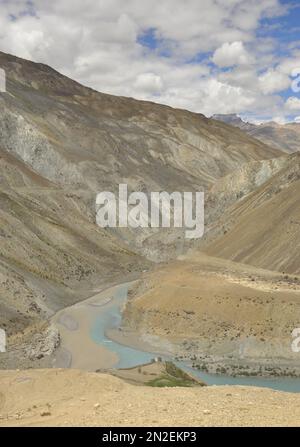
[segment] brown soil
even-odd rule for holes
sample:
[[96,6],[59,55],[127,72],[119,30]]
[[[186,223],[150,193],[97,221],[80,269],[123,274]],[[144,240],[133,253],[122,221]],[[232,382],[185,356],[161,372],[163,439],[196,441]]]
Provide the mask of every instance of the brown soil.
[[176,388],[155,388],[130,385],[117,378],[102,374],[82,372],[75,370],[31,370],[27,371],[0,371],[0,426],[300,426],[300,395],[249,387],[234,387],[224,386],[220,387]]

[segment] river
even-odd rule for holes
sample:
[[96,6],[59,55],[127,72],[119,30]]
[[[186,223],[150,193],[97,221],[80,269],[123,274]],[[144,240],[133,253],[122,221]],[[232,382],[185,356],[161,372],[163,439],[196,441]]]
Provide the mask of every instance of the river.
[[[148,352],[123,345],[109,339],[106,334],[109,330],[120,326],[122,317],[121,310],[126,302],[129,283],[124,283],[99,292],[93,297],[61,311],[53,317],[53,322],[59,329],[61,336],[61,345],[54,363],[54,367],[68,367],[92,370],[110,368],[126,368],[149,362],[157,355],[153,352]],[[180,367],[198,377],[209,385],[242,385],[262,387],[266,387],[289,392],[300,392],[300,378],[270,378],[248,377],[234,377],[223,375],[208,374],[193,368],[182,362],[174,362]]]

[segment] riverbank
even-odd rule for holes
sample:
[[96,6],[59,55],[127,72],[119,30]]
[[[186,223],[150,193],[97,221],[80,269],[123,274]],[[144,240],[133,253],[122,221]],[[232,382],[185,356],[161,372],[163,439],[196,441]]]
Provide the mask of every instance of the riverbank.
[[113,376],[74,370],[53,370],[0,371],[0,426],[108,426],[277,426],[300,426],[300,395],[280,392],[268,389],[249,387],[231,386],[180,388],[156,388],[131,385]]
[[[116,353],[105,347],[105,342],[108,347],[109,340],[103,340],[103,342],[96,343],[91,333],[95,320],[95,316],[102,315],[105,310],[110,307],[119,289],[126,286],[127,282],[125,285],[116,285],[105,288],[83,302],[74,305],[59,312],[53,317],[52,322],[59,330],[61,342],[59,347],[54,355],[53,364],[54,368],[71,368],[92,371],[103,368],[109,369],[117,365],[119,359]],[[102,328],[99,328],[100,333]]]
[[110,337],[121,342],[131,342],[136,338],[141,343],[151,344],[158,349],[162,345],[162,352],[167,347],[174,357],[204,372],[234,376],[281,377],[300,377],[300,355],[292,350],[292,330],[299,326],[300,304],[300,283],[298,277],[287,278],[282,274],[216,258],[193,252],[192,254],[158,268],[142,277],[131,292],[123,314],[122,331],[110,331]]
[[[109,373],[131,384],[141,386],[141,385],[164,388],[165,387],[184,387],[207,386],[203,381],[189,373],[179,368],[172,361],[164,361],[157,357],[154,361],[144,364],[129,368],[125,368],[109,370]],[[107,373],[107,371],[100,371],[99,372]]]
[[[86,288],[82,287],[76,292],[74,289],[74,294],[73,305],[66,306],[66,300],[62,299],[58,308],[55,312],[51,311],[49,317],[43,321],[38,321],[29,325],[26,329],[13,335],[7,337],[7,351],[0,354],[0,370],[27,369],[33,368],[38,369],[52,368],[54,366],[71,367],[72,363],[72,358],[70,354],[67,350],[61,349],[62,343],[60,332],[57,327],[53,322],[58,315],[62,315],[66,311],[84,303],[97,299],[98,295],[107,290],[121,283],[128,281],[135,281],[141,275],[133,271],[134,272],[118,275],[118,282],[115,275],[111,275],[110,279],[100,278],[97,287],[91,287],[87,284]],[[102,355],[103,360],[102,364],[104,365],[108,358]],[[101,306],[106,303],[105,299],[99,301]],[[63,326],[68,325],[68,321],[62,320]],[[59,355],[59,361],[56,360]]]
[[[140,334],[122,330],[122,312],[127,301],[128,293],[131,294],[133,282],[113,286],[102,291],[85,301],[62,311],[56,315],[53,321],[61,335],[61,346],[55,354],[54,366],[77,368],[89,371],[103,370],[107,371],[118,368],[129,368],[149,362],[156,356],[160,356],[167,360],[176,360],[176,351],[171,343],[163,343],[160,337],[150,335],[146,337]],[[188,357],[184,361],[178,358],[176,363],[179,367],[192,374],[210,385],[219,384],[248,385],[274,388],[290,392],[300,392],[300,380],[283,377],[272,379],[267,379],[260,376],[236,377],[225,373],[211,374],[196,368],[191,369],[192,363]]]
[[128,346],[143,351],[156,353],[156,355],[174,359],[178,363],[185,364],[202,374],[221,375],[226,375],[234,378],[238,377],[267,378],[290,378],[299,379],[299,391],[300,389],[300,365],[296,361],[287,363],[279,360],[278,363],[269,359],[265,360],[261,359],[258,363],[257,359],[247,359],[227,357],[200,354],[198,350],[194,351],[195,343],[193,340],[187,341],[183,347],[181,343],[172,342],[163,338],[153,335],[136,332],[122,327],[118,329],[111,329],[106,332],[109,339],[121,345]]

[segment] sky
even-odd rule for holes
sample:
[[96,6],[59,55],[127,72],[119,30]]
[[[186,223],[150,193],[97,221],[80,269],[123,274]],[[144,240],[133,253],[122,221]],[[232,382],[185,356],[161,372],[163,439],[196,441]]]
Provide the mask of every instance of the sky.
[[289,121],[300,121],[300,0],[54,0],[0,0],[0,50],[20,57],[47,64],[66,75],[86,85],[102,92],[148,100],[183,108],[210,116],[217,113],[237,113],[246,120],[257,122],[272,120],[282,123]]

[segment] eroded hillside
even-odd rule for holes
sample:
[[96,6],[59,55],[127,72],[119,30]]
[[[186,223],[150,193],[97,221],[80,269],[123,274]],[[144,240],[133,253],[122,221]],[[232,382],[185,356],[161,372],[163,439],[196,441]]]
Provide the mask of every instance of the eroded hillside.
[[[225,213],[212,222],[211,226],[207,228],[206,239],[199,244],[208,254],[249,264],[267,269],[293,274],[300,274],[300,256],[299,252],[300,236],[300,155],[294,154],[286,159],[283,168],[273,175],[266,181],[249,194],[241,194],[241,198],[232,205],[227,208]],[[225,178],[222,182],[222,189],[232,194],[231,179]],[[241,193],[244,188],[241,184]]]
[[[213,243],[220,243],[218,238],[236,222],[239,207],[280,174],[290,162],[282,152],[248,136],[241,130],[220,122],[208,119],[202,115],[157,104],[103,94],[87,88],[65,77],[49,67],[0,53],[0,66],[6,71],[8,92],[0,94],[1,244],[0,259],[1,289],[1,326],[7,329],[11,342],[16,345],[16,358],[24,357],[24,352],[17,347],[30,339],[35,331],[42,336],[38,340],[39,349],[30,351],[30,356],[43,358],[43,352],[48,352],[48,346],[40,348],[45,330],[50,332],[50,346],[59,343],[58,334],[54,334],[43,324],[55,311],[93,294],[101,286],[148,269],[152,262],[176,258],[195,243],[184,240],[184,230],[156,229],[101,229],[95,225],[95,194],[104,190],[116,192],[120,183],[127,183],[129,191],[204,191],[207,195],[207,228],[211,230],[204,249],[213,251]],[[217,248],[217,255],[256,263],[246,251],[251,241],[238,252],[229,242]],[[271,263],[270,259],[258,260],[258,265],[284,268],[290,272],[298,262],[296,253],[289,260]],[[299,184],[292,179],[289,186],[297,190]],[[291,239],[289,251],[295,250],[295,240]]]
[[57,336],[43,323],[56,311],[90,295],[100,286],[140,272],[149,267],[149,262],[133,252],[127,246],[94,223],[92,214],[86,204],[89,195],[87,191],[73,191],[59,187],[37,174],[32,169],[3,150],[0,155],[0,175],[1,179],[0,194],[1,205],[0,214],[0,257],[0,326],[8,331],[9,353],[1,355],[0,365],[14,367],[16,358],[27,359],[28,355],[24,353],[25,345],[20,348],[21,352],[15,352],[15,345],[30,343],[33,333],[41,333],[37,345],[44,332],[48,331],[49,340],[45,347],[40,346],[28,356],[33,360],[44,357],[40,351],[50,352],[58,341]]
[[131,341],[134,336],[158,350],[169,352],[180,360],[188,361],[201,370],[217,373],[237,375],[300,375],[299,362],[299,354],[293,352],[291,348],[293,329],[299,326],[300,304],[300,277],[289,277],[285,275],[218,258],[213,258],[193,250],[181,259],[143,276],[137,287],[133,289],[124,313],[122,334],[112,333],[113,338],[126,340],[125,333]]

